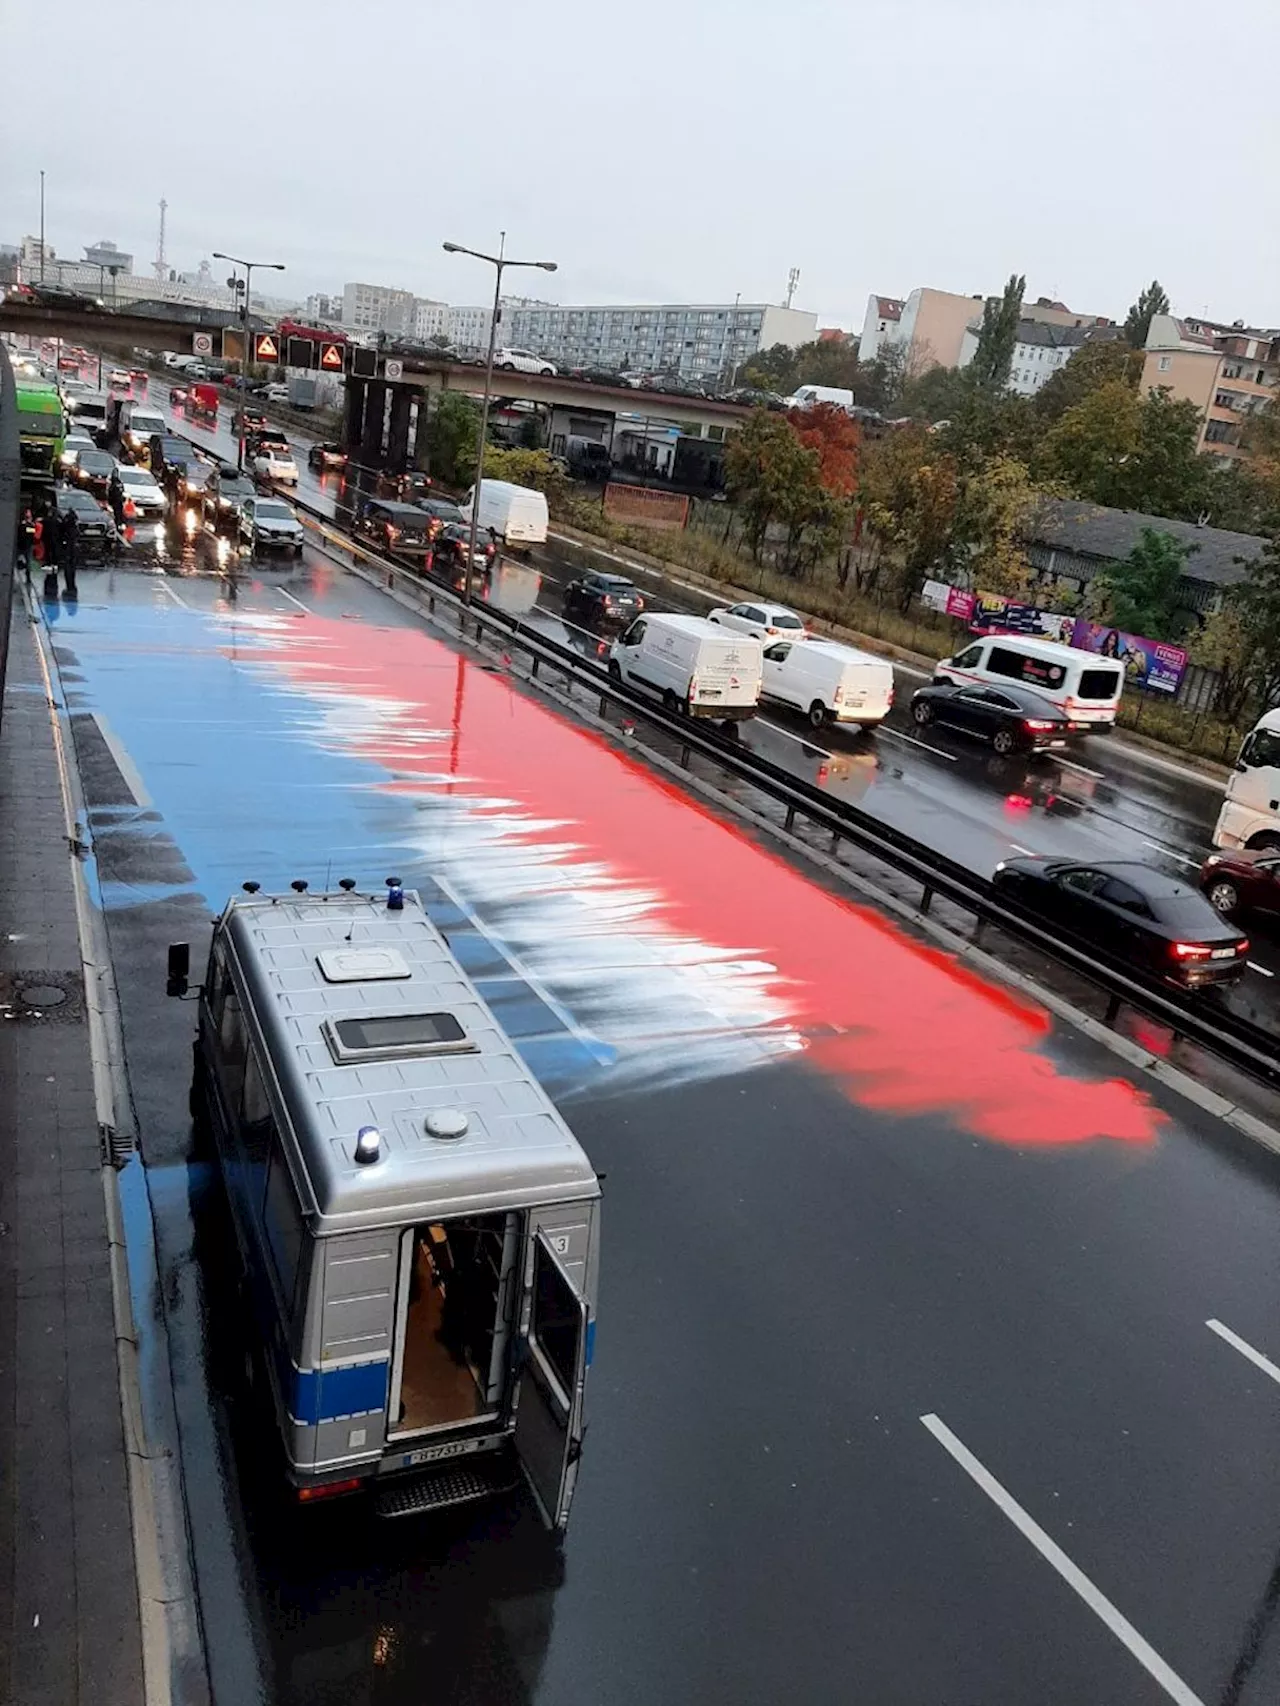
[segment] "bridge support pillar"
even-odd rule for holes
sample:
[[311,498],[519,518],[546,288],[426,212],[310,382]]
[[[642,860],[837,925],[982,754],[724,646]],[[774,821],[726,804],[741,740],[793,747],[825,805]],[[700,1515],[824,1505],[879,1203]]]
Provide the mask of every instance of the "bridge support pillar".
[[417,416],[414,437],[413,464],[418,469],[430,474],[430,432],[433,401],[433,392],[425,389],[417,393]]
[[387,461],[389,467],[397,472],[407,468],[411,404],[413,399],[413,392],[407,387],[399,385],[391,389],[391,401]]
[[388,385],[379,381],[368,381],[366,388],[366,400],[360,449],[362,462],[369,467],[382,467],[385,419]]
[[353,455],[359,448],[362,438],[367,385],[365,381],[349,376],[346,381],[341,439],[342,447],[349,455]]

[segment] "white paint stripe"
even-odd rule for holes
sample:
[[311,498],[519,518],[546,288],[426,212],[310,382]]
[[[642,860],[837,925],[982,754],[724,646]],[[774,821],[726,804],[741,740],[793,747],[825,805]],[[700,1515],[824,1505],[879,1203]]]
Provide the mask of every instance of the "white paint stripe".
[[160,578],[160,584],[165,592],[177,603],[184,608],[190,608],[186,600],[182,598],[170,584],[168,578]]
[[920,1417],[922,1423],[991,1500],[1116,1637],[1178,1706],[1204,1706],[1196,1696],[1109,1600],[934,1413]]
[[956,756],[894,729],[882,725],[879,731],[880,736],[888,736],[917,746],[934,756],[944,759],[949,762],[957,762]]
[[1038,857],[1034,850],[1025,847],[1015,842],[1010,842],[1009,844],[1015,852],[1027,857]]
[[1272,978],[1276,975],[1274,971],[1253,961],[1246,961],[1248,968],[1265,977]]
[[1098,780],[1105,779],[1105,773],[1094,770],[1068,759],[1055,755],[1056,761],[1060,766],[1076,771],[1093,779]]
[[833,755],[813,741],[797,734],[766,718],[756,715],[755,722],[759,725],[767,728],[773,732],[801,745],[811,752],[820,754],[824,758],[831,760]]
[[310,614],[312,613],[309,608],[299,599],[285,588],[281,587],[275,589],[280,595],[289,600],[305,613]]
[[1202,861],[1189,857],[1178,852],[1164,844],[1146,837],[1138,837],[1144,844],[1177,861],[1189,867],[1198,868]]
[[93,716],[102,738],[110,753],[136,805],[144,809],[151,809],[153,802],[133,761],[100,712],[94,712]]
[[1205,1323],[1208,1328],[1252,1363],[1276,1383],[1280,1385],[1280,1368],[1218,1320],[1210,1319]]

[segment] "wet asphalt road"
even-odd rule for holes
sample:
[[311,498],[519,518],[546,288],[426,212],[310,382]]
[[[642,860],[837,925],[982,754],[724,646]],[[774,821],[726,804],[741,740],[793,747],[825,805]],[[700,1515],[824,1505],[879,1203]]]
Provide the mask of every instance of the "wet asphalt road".
[[[649,1705],[655,1701],[983,1706],[1165,1701],[1269,1706],[1280,1694],[1277,1605],[1280,1385],[1205,1322],[1278,1360],[1275,1166],[1198,1112],[1118,1072],[1116,1060],[863,910],[835,898],[646,771],[444,645],[383,596],[309,552],[300,568],[253,573],[230,606],[216,577],[85,570],[77,603],[46,605],[85,785],[154,1211],[208,1648],[219,1701]],[[238,1325],[218,1310],[226,1232],[206,1170],[190,1164],[185,1104],[192,1010],[162,995],[167,942],[207,943],[209,913],[248,875],[272,886],[351,874],[372,888],[391,870],[418,885],[607,1180],[599,1347],[589,1386],[587,1451],[564,1556],[548,1549],[522,1502],[436,1524],[381,1525],[344,1510],[302,1524],[283,1511],[255,1409],[235,1377]],[[1106,1599],[1088,1604],[921,1419],[937,1418]]]

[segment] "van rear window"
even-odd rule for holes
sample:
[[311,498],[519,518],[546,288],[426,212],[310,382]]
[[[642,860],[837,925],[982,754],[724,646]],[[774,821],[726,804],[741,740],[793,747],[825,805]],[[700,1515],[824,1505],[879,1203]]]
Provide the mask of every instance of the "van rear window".
[[1079,699],[1087,701],[1108,701],[1115,697],[1121,685],[1122,673],[1118,668],[1090,668],[1082,671],[1078,693]]
[[1066,675],[1065,667],[1058,663],[1005,646],[992,646],[987,666],[992,672],[1034,687],[1057,689],[1063,685]]

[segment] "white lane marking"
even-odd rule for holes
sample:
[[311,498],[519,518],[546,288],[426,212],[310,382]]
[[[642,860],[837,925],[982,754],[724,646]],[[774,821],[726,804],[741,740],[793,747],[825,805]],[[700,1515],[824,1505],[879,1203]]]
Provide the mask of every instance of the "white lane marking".
[[1274,971],[1253,961],[1246,961],[1247,967],[1265,977],[1272,978],[1276,975]]
[[1015,852],[1027,857],[1038,857],[1034,850],[1025,847],[1017,843],[1011,841],[1009,844]]
[[311,610],[299,599],[282,586],[275,589],[282,596],[289,600],[305,613],[312,614]]
[[170,584],[167,578],[161,578],[160,583],[163,589],[176,603],[185,608],[190,608],[186,600],[182,598]]
[[1207,1327],[1278,1384],[1280,1384],[1280,1369],[1260,1352],[1222,1323],[1215,1319],[1210,1319],[1205,1322]]
[[1139,1662],[1178,1706],[1204,1706],[1200,1700],[1108,1599],[943,1422],[933,1413],[921,1417],[920,1421],[1028,1541]]
[[133,761],[108,724],[104,716],[98,712],[93,712],[93,717],[104,743],[107,747],[135,804],[140,808],[151,809],[153,802]]
[[1199,868],[1201,861],[1182,854],[1161,843],[1146,837],[1140,836],[1139,838],[1144,844],[1189,867]]
[[934,756],[942,758],[949,762],[957,762],[956,756],[934,747],[923,741],[894,729],[882,725],[879,733],[917,746]]
[[831,753],[817,745],[814,741],[802,737],[764,717],[757,715],[754,722],[797,743],[829,760],[833,757]]
[[1061,766],[1080,773],[1096,780],[1106,779],[1104,772],[1094,770],[1068,759],[1058,756],[1055,761]]

